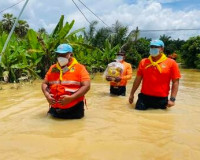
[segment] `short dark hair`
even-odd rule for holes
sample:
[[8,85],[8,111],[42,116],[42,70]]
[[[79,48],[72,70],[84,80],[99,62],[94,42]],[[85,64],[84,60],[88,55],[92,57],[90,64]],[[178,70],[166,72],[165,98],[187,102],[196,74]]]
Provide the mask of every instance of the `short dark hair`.
[[117,55],[121,55],[125,56],[126,54],[127,53],[123,50],[120,50],[117,54]]

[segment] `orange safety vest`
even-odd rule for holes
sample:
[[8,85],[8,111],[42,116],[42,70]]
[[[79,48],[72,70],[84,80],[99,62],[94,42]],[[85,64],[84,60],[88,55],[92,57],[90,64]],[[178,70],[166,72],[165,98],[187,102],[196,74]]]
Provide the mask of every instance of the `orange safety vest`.
[[81,86],[80,72],[83,66],[81,64],[77,63],[78,64],[73,65],[69,70],[67,66],[62,69],[63,74],[62,76],[62,80],[60,80],[60,71],[56,66],[56,64],[54,64],[51,68],[49,76],[48,74],[48,79],[50,91],[50,94],[53,94],[53,97],[56,101],[56,103],[50,106],[54,108],[59,108],[64,109],[72,107],[78,103],[84,100],[84,96],[82,96],[75,100],[65,105],[62,105],[58,103],[58,99],[59,100],[61,95],[71,95],[75,93]]

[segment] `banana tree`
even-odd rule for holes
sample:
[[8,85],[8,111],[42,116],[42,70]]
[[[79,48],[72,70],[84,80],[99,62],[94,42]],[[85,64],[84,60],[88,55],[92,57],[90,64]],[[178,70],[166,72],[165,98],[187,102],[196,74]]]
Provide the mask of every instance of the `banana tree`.
[[[35,60],[37,59],[32,60],[29,54],[28,55],[26,49],[27,43],[25,40],[20,42],[14,34],[11,38],[10,42],[5,52],[2,56],[0,64],[1,77],[3,77],[4,81],[9,82],[16,82],[18,81],[20,77],[25,76],[29,78],[38,77],[39,77],[36,70],[36,67],[40,60],[40,59]],[[7,37],[3,35],[0,39],[0,48],[2,47],[6,39],[3,38]]]
[[73,20],[71,23],[67,22],[64,25],[64,15],[62,15],[58,23],[53,31],[50,35],[44,34],[38,34],[33,30],[29,30],[28,35],[29,45],[30,49],[29,50],[31,54],[36,54],[42,57],[41,60],[41,62],[38,67],[41,71],[40,75],[43,77],[52,63],[54,63],[55,59],[55,55],[53,54],[52,54],[55,50],[56,47],[61,43],[68,43],[74,46],[75,42],[70,41],[74,36],[77,33],[85,29],[83,28],[79,29],[72,32],[70,32],[73,26],[75,21]]
[[118,52],[120,48],[119,45],[117,45],[113,47],[112,46],[107,38],[104,44],[104,48],[102,50],[98,48],[94,48],[94,49],[91,53],[91,50],[87,50],[86,55],[85,52],[81,52],[83,64],[87,65],[87,69],[92,73],[97,72],[101,72],[105,70],[107,66],[107,64],[115,60],[116,52]]
[[116,52],[118,52],[120,48],[119,44],[115,45],[117,46],[112,47],[112,46],[108,39],[107,38],[104,44],[104,48],[102,54],[102,59],[105,64],[107,64],[111,62],[115,59],[116,55]]

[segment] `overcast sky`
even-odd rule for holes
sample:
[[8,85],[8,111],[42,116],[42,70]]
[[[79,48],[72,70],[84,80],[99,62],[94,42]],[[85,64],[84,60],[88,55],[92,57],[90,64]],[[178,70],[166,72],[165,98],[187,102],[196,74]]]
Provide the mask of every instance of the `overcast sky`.
[[[103,20],[108,26],[112,26],[117,20],[125,26],[128,26],[129,30],[135,29],[138,26],[141,31],[140,36],[145,36],[154,39],[159,38],[159,35],[165,34],[172,37],[172,39],[187,39],[192,36],[200,35],[200,30],[190,31],[178,31],[174,32],[170,31],[164,32],[156,31],[158,32],[145,32],[142,30],[159,30],[182,29],[200,29],[200,4],[199,0],[98,0],[81,0],[84,4]],[[31,28],[37,30],[42,27],[46,29],[50,34],[58,22],[61,15],[64,15],[66,21],[71,22],[74,18],[75,22],[74,29],[82,28],[83,27],[87,28],[89,24],[71,0],[29,0],[29,1],[20,19],[27,21]],[[99,20],[86,8],[81,4],[79,0],[74,0],[90,22],[94,20],[98,20],[99,22],[97,27],[107,27]],[[8,13],[12,13],[16,18],[26,0],[13,7],[1,13],[1,20],[3,14]],[[0,11],[13,5],[21,0],[0,0]]]

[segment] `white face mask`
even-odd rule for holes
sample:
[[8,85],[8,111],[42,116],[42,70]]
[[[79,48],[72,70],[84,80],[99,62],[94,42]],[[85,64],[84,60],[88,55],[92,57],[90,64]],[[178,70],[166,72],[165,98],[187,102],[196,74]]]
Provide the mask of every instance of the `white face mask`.
[[120,61],[119,62],[123,60],[123,56],[119,55],[117,56],[116,57],[116,61]]
[[69,60],[67,58],[63,57],[58,57],[57,59],[59,64],[61,65],[59,66],[64,66],[68,64]]

